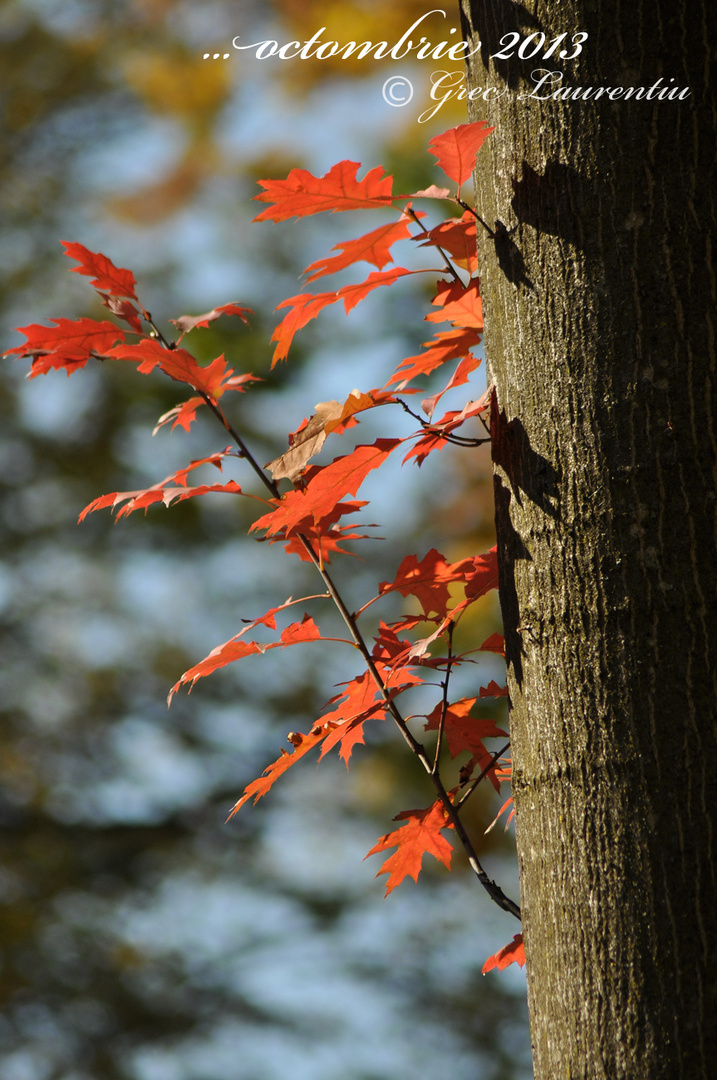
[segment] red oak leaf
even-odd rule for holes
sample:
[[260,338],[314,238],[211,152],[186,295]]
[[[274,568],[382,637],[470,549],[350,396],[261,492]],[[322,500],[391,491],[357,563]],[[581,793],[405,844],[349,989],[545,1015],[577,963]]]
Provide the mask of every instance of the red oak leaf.
[[338,291],[337,298],[343,299],[345,310],[347,314],[374,289],[381,286],[390,286],[399,278],[411,274],[425,272],[420,270],[412,271],[399,266],[387,271],[373,272],[362,282],[345,286]]
[[[336,696],[328,704],[346,698],[335,711],[322,717],[322,721],[328,721],[332,729],[324,743],[319,760],[337,743],[341,744],[340,755],[348,768],[350,756],[354,746],[364,742],[363,726],[370,719],[385,720],[388,714],[386,701],[371,677],[370,672],[366,672],[346,685],[345,693]],[[421,678],[404,669],[399,672],[391,670],[382,663],[377,663],[376,667],[392,700],[405,689],[423,682]]]
[[188,683],[190,693],[196,681],[231,663],[248,655],[266,652],[270,649],[285,647],[319,639],[321,635],[318,628],[309,616],[305,615],[301,622],[294,623],[283,631],[279,641],[266,644],[242,640],[242,635],[248,628],[236,635],[228,641],[214,648],[204,659],[184,673],[170,691],[168,697],[168,704],[180,687]]
[[414,378],[421,375],[428,375],[446,362],[467,356],[472,348],[481,342],[481,336],[471,329],[455,329],[437,333],[430,341],[424,342],[425,352],[408,357],[401,362],[386,384],[387,387],[397,383],[397,389],[401,390]]
[[476,218],[467,210],[460,219],[449,219],[436,226],[426,234],[411,238],[419,242],[421,247],[430,246],[439,247],[444,251],[449,254],[455,263],[468,271],[471,276],[476,272],[478,267],[476,247]]
[[305,520],[287,535],[281,530],[269,539],[269,543],[282,542],[286,544],[286,551],[298,555],[302,561],[313,561],[297,534],[300,533],[310,541],[314,551],[321,562],[330,562],[330,556],[334,553],[352,554],[339,546],[344,540],[370,538],[365,534],[350,532],[359,525],[336,526],[335,522],[343,515],[357,512],[368,503],[361,501],[342,502],[337,503],[327,515],[316,520],[312,517]]
[[478,282],[474,280],[466,287],[460,282],[440,282],[437,295],[433,301],[433,305],[441,307],[442,311],[429,313],[425,318],[428,322],[445,322],[450,321],[454,327],[470,328],[477,331],[483,332],[483,316],[482,303],[479,293]]
[[488,958],[484,964],[482,970],[483,975],[494,968],[501,970],[515,962],[522,966],[525,964],[525,957],[522,934],[514,935],[512,942],[505,946],[495,954]]
[[428,809],[403,811],[393,819],[408,821],[406,825],[382,837],[365,857],[396,847],[397,851],[383,863],[376,876],[385,873],[389,874],[386,891],[386,896],[408,876],[417,881],[421,866],[424,853],[431,854],[449,869],[453,850],[450,844],[441,834],[442,829],[452,828],[441,801],[437,801]]
[[[191,424],[196,418],[196,410],[206,404],[205,398],[194,396],[184,402],[180,403],[169,410],[160,417],[152,433],[153,435],[171,421],[173,430],[179,425],[185,430],[189,432]],[[213,396],[215,400],[223,393],[229,390],[244,392],[246,383],[263,380],[250,374],[245,374],[238,376],[232,376],[215,389]]]
[[115,342],[124,340],[124,332],[113,323],[85,318],[70,320],[61,318],[52,320],[56,325],[50,328],[35,323],[17,329],[27,337],[26,343],[9,350],[3,355],[29,356],[33,358],[30,379],[53,369],[65,368],[68,375],[84,366],[93,355],[105,353]]
[[390,251],[391,246],[398,241],[411,237],[409,225],[412,220],[405,212],[398,221],[382,225],[359,238],[337,244],[332,250],[342,252],[339,255],[322,259],[311,264],[303,273],[312,275],[307,278],[307,283],[327,274],[334,273],[360,261],[369,262],[380,270],[388,263],[393,261]]
[[276,311],[289,306],[290,311],[276,327],[272,336],[271,340],[277,342],[272,359],[272,367],[278,362],[286,358],[293,338],[298,331],[319,314],[323,308],[336,302],[338,296],[335,291],[317,294],[304,293],[288,298],[278,305]]
[[435,549],[431,549],[419,563],[415,555],[410,555],[404,558],[393,581],[379,583],[379,596],[395,590],[403,596],[413,595],[418,599],[426,617],[432,613],[440,615],[444,614],[450,597],[448,586],[451,582],[463,580],[472,560],[462,560],[453,564],[448,564],[443,556]]
[[480,651],[488,651],[496,653],[505,657],[505,644],[504,637],[498,633],[494,633],[487,638],[480,647]]
[[480,687],[479,694],[480,698],[491,697],[508,697],[508,691],[507,686],[500,687],[494,680],[491,680],[487,687]]
[[470,177],[473,171],[477,151],[494,128],[489,127],[485,121],[479,121],[474,123],[461,125],[431,139],[428,144],[430,153],[437,157],[438,163],[443,170],[460,188]]
[[242,490],[237,483],[231,480],[224,484],[202,485],[191,487],[156,487],[132,491],[111,493],[97,498],[84,509],[79,518],[80,523],[88,513],[107,507],[114,508],[125,502],[116,515],[118,519],[140,509],[147,510],[150,505],[161,502],[168,507],[176,501],[182,501],[212,492],[235,494],[241,494]]
[[512,796],[505,801],[499,810],[491,824],[485,829],[485,834],[491,831],[501,817],[509,807],[513,807],[507,817],[504,830],[507,831],[511,821],[515,815],[515,811],[513,805],[513,799]]
[[215,465],[221,472],[223,459],[227,456],[234,456],[234,451],[229,447],[224,451],[213,454],[206,458],[194,460],[187,466],[177,471],[158,483],[148,488],[130,492],[116,492],[98,497],[83,510],[78,520],[82,522],[87,514],[109,506],[113,508],[123,502],[127,503],[118,514],[119,518],[139,509],[144,509],[156,502],[163,501],[167,506],[177,499],[185,498],[204,493],[210,490],[223,491],[235,494],[241,493],[241,489],[232,480],[228,484],[209,487],[187,488],[188,473],[205,464]]
[[72,268],[72,272],[95,277],[91,284],[95,289],[108,292],[112,295],[137,300],[135,292],[135,281],[133,275],[129,270],[118,268],[105,256],[100,253],[93,253],[79,243],[62,242],[66,255],[79,262],[80,266]]
[[470,560],[472,565],[466,574],[466,597],[471,601],[478,598],[494,588],[498,588],[498,576],[497,545],[485,553]]
[[262,776],[255,780],[246,787],[243,795],[234,805],[229,814],[227,821],[238,811],[243,804],[253,797],[255,803],[266,794],[277,779],[314,747],[319,744],[331,729],[317,726],[307,735],[291,732],[288,737],[295,749],[291,754],[282,749],[280,757],[265,770]]
[[[135,344],[123,344],[106,351],[106,355],[121,359],[139,362],[138,372],[144,374],[150,373],[157,367],[174,380],[188,384],[198,391],[202,391],[215,400],[228,388],[230,370],[223,355],[218,357],[205,367],[200,366],[192,355],[181,347],[170,349],[164,348],[157,340],[149,338]],[[246,377],[239,376],[240,381],[246,381]],[[234,388],[241,384],[235,383]]]
[[321,637],[320,632],[313,619],[306,614],[301,621],[292,624],[281,632],[280,638],[282,645],[298,644],[317,639]]
[[488,396],[484,394],[478,402],[469,401],[460,412],[452,411],[445,413],[441,419],[432,424],[430,428],[414,433],[421,437],[408,452],[403,459],[404,463],[410,459],[415,457],[419,467],[431,452],[442,449],[448,442],[447,436],[453,431],[461,426],[469,418],[487,410],[489,406]]
[[253,198],[272,205],[257,216],[254,221],[272,220],[278,222],[294,217],[300,217],[328,211],[333,212],[372,207],[384,207],[392,204],[392,176],[383,176],[383,168],[379,166],[371,170],[361,182],[356,178],[360,163],[344,160],[333,166],[325,176],[316,178],[305,169],[292,169],[286,179],[258,181],[265,190]]
[[[469,699],[465,698],[448,706],[445,714],[444,731],[451,756],[455,757],[463,751],[467,751],[473,754],[486,752],[481,739],[487,738],[505,736],[506,732],[496,726],[491,718],[469,716],[470,712],[477,699]],[[444,703],[440,702],[426,719],[425,731],[438,730]]]
[[342,300],[347,314],[374,289],[384,285],[389,286],[400,277],[423,271],[411,271],[398,266],[388,271],[374,271],[362,282],[345,286],[336,292],[314,294],[304,293],[288,298],[278,305],[276,311],[287,306],[291,309],[274,331],[271,340],[278,342],[272,358],[272,367],[287,356],[292,341],[297,331],[318,315],[324,307]]
[[422,400],[421,406],[426,415],[431,418],[438,402],[445,393],[458,386],[463,385],[469,381],[470,374],[480,366],[481,360],[470,353],[461,360],[454,374],[444,388],[440,392]]
[[326,517],[345,494],[355,494],[369,472],[380,466],[402,440],[398,439],[378,439],[373,445],[358,445],[351,454],[336,458],[331,464],[323,467],[313,466],[307,472],[308,482],[303,490],[290,491],[276,502],[276,509],[254,522],[250,529],[265,528],[269,536],[281,531],[301,531],[301,525],[308,517],[317,520]]
[[381,405],[397,402],[396,396],[388,392],[377,389],[373,389],[365,393],[354,389],[343,404],[340,414],[336,418],[332,419],[327,423],[325,428],[327,435],[333,432],[341,434],[351,425],[352,418],[358,413]]
[[341,693],[333,697],[327,704],[337,704],[337,708],[321,717],[320,723],[331,722],[333,727],[323,745],[319,760],[323,758],[337,743],[341,743],[340,755],[348,767],[349,759],[354,746],[363,742],[363,724],[370,718],[385,718],[386,704],[383,698],[377,701],[379,690],[369,671],[365,671],[363,674],[346,683]]

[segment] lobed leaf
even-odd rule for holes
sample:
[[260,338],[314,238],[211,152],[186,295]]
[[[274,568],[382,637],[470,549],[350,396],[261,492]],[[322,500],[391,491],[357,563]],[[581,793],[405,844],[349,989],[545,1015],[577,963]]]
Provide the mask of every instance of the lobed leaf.
[[512,942],[505,946],[495,954],[488,958],[484,964],[481,972],[485,974],[492,969],[503,970],[512,963],[517,963],[523,967],[525,963],[525,957],[522,932],[521,934],[514,935]]
[[376,440],[374,444],[357,446],[351,454],[338,457],[329,465],[321,467],[314,466],[307,472],[308,482],[305,488],[288,492],[279,500],[271,500],[276,504],[276,508],[253,523],[250,531],[261,528],[266,530],[268,535],[274,535],[283,530],[286,536],[292,531],[301,531],[306,519],[312,519],[316,522],[327,517],[345,495],[356,493],[369,472],[380,466],[402,440],[394,438]]
[[188,683],[190,692],[198,680],[231,663],[248,655],[262,653],[275,648],[281,648],[322,638],[319,629],[310,616],[306,615],[301,621],[293,624],[282,631],[279,641],[263,644],[248,640],[242,640],[242,635],[246,629],[226,642],[216,647],[201,661],[185,672],[170,690],[168,697],[168,704],[180,687]]
[[360,163],[345,160],[336,164],[322,177],[315,177],[305,169],[293,168],[286,179],[258,181],[265,190],[253,198],[257,201],[269,203],[270,207],[259,214],[253,221],[271,220],[278,222],[294,217],[302,217],[329,211],[334,212],[392,205],[392,176],[385,175],[381,165],[373,169],[360,181],[356,178]]
[[277,342],[272,361],[272,367],[278,362],[286,358],[294,335],[317,315],[325,307],[342,300],[347,314],[375,288],[385,285],[389,286],[400,277],[425,271],[413,271],[400,267],[387,271],[373,272],[362,282],[345,286],[336,292],[313,294],[304,293],[288,298],[278,305],[276,311],[288,306],[291,309],[274,331],[271,340]]
[[[477,699],[473,698],[465,698],[449,705],[446,709],[444,721],[444,732],[451,756],[455,757],[466,750],[472,754],[486,754],[482,740],[486,738],[505,736],[506,732],[496,726],[492,719],[483,717],[474,717],[469,714]],[[438,730],[443,709],[443,704],[441,701],[428,716],[425,726],[425,731]]]
[[28,356],[33,359],[29,379],[54,369],[64,368],[68,375],[85,366],[91,357],[104,353],[117,341],[124,341],[124,332],[113,323],[85,318],[74,320],[62,318],[50,320],[56,325],[50,327],[34,324],[16,329],[26,335],[26,342],[7,351],[4,355]]
[[125,269],[117,268],[107,257],[100,253],[93,253],[81,244],[62,241],[66,255],[80,263],[78,267],[71,268],[72,272],[96,277],[90,284],[96,289],[109,292],[111,296],[125,297],[134,300],[138,299],[135,293],[135,280],[131,271]]
[[429,152],[437,157],[439,166],[460,188],[470,177],[474,168],[477,151],[494,128],[488,126],[485,120],[472,123],[460,125],[445,132],[429,140]]
[[462,282],[439,282],[438,293],[432,302],[434,306],[439,306],[442,310],[438,312],[432,312],[425,316],[425,320],[431,322],[443,322],[450,321],[454,327],[469,328],[480,332],[484,331],[482,303],[479,292],[479,285],[477,280],[473,280],[465,287]]
[[429,853],[449,869],[453,850],[451,845],[441,834],[442,830],[453,827],[448,819],[442,803],[438,800],[427,809],[403,811],[393,819],[408,822],[402,827],[381,837],[365,857],[396,847],[397,851],[383,863],[376,876],[385,873],[389,874],[386,890],[386,896],[408,876],[417,881],[421,868],[423,855]]
[[431,340],[423,343],[426,351],[403,359],[387,382],[386,387],[396,384],[396,390],[402,390],[413,379],[421,375],[428,375],[448,361],[465,357],[469,354],[471,349],[480,343],[481,336],[473,329],[454,329],[437,333]]
[[334,273],[361,261],[369,262],[380,270],[387,264],[393,261],[390,251],[391,246],[400,240],[410,238],[410,224],[414,219],[404,212],[397,221],[383,225],[356,239],[339,243],[333,247],[331,251],[341,251],[339,255],[318,260],[306,268],[304,274],[312,274],[306,279],[307,283],[327,274]]
[[478,266],[476,244],[476,218],[467,210],[460,219],[452,218],[441,223],[422,236],[413,236],[413,240],[419,242],[420,247],[432,246],[439,247],[450,256],[457,265],[466,270],[472,275],[477,271]]

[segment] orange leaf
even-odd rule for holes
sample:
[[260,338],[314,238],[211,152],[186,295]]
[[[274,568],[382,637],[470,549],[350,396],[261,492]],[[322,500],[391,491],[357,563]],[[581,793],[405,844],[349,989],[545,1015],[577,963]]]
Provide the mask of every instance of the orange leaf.
[[483,332],[483,316],[482,303],[479,293],[478,281],[473,280],[467,287],[460,282],[439,282],[438,294],[433,301],[433,305],[442,307],[442,311],[429,313],[425,318],[428,322],[445,322],[450,321],[454,327],[469,328]]
[[137,300],[135,292],[135,281],[133,275],[129,270],[118,268],[103,254],[91,252],[80,243],[62,242],[66,254],[80,263],[80,266],[72,268],[72,272],[95,277],[91,284],[95,289],[107,291],[112,295]]
[[286,358],[292,341],[296,333],[317,315],[324,307],[336,302],[338,295],[335,291],[318,294],[302,293],[284,300],[277,307],[276,311],[286,307],[291,309],[275,329],[271,339],[277,343],[272,359],[272,368],[278,362]]
[[148,374],[158,366],[166,374],[176,381],[185,383],[215,399],[220,396],[224,389],[224,384],[228,384],[228,376],[231,371],[222,354],[205,367],[200,366],[192,355],[186,350],[180,347],[167,349],[154,339],[149,338],[135,344],[123,344],[106,351],[106,355],[116,358],[139,362],[138,373]]
[[389,248],[396,242],[411,236],[409,225],[412,219],[404,213],[399,220],[380,226],[359,238],[337,244],[331,250],[342,251],[340,255],[324,258],[313,263],[303,272],[307,274],[315,272],[307,279],[307,283],[327,274],[334,273],[360,261],[369,262],[380,270],[388,263],[393,261]]
[[363,724],[367,719],[375,717],[385,718],[386,704],[384,700],[376,701],[379,690],[369,671],[365,671],[361,675],[346,683],[342,692],[331,699],[327,704],[337,704],[337,708],[322,717],[320,722],[330,721],[334,727],[322,747],[320,761],[336,743],[341,742],[340,756],[346,762],[347,768],[350,755],[354,745],[363,742]]
[[271,649],[284,647],[316,640],[321,637],[319,629],[309,616],[305,615],[301,622],[294,623],[283,631],[279,641],[266,644],[241,640],[242,634],[249,630],[249,626],[228,641],[216,647],[201,661],[185,672],[169,692],[168,699],[169,704],[180,687],[189,682],[190,693],[196,681],[231,663],[248,655],[265,652]]
[[467,572],[472,568],[472,560],[462,560],[453,564],[448,564],[443,556],[435,549],[431,549],[419,563],[415,555],[409,555],[402,560],[395,578],[392,582],[383,582],[379,584],[379,596],[396,590],[403,596],[413,595],[418,599],[426,616],[435,613],[441,615],[445,612],[450,596],[448,586],[451,582],[464,580]]
[[[493,737],[505,736],[506,732],[496,726],[491,718],[469,716],[470,712],[477,699],[466,698],[449,705],[445,713],[444,731],[451,756],[455,757],[465,750],[473,754],[486,752],[481,739]],[[440,702],[426,719],[425,731],[438,730],[444,703]]]
[[373,272],[362,282],[348,285],[335,292],[316,294],[304,293],[288,298],[278,305],[276,310],[290,306],[290,311],[276,328],[272,336],[272,341],[278,341],[272,359],[272,367],[279,361],[286,358],[291,343],[297,331],[318,315],[323,308],[340,300],[344,300],[344,307],[347,314],[374,289],[383,285],[389,286],[400,277],[424,271],[413,271],[400,267],[396,267],[391,270]]
[[265,190],[254,198],[258,201],[272,204],[270,208],[262,211],[253,221],[272,220],[278,222],[294,217],[300,217],[328,211],[334,212],[371,207],[391,206],[392,176],[383,176],[383,168],[379,166],[371,170],[361,182],[356,178],[360,163],[344,160],[333,166],[325,176],[317,178],[304,169],[293,169],[285,180],[259,180]]
[[470,374],[480,366],[481,360],[470,353],[462,359],[455,372],[442,391],[421,401],[421,407],[430,420],[438,402],[446,392],[458,386],[463,385],[469,381]]
[[429,140],[429,151],[438,158],[438,163],[443,170],[460,188],[470,177],[474,168],[477,151],[494,128],[489,127],[485,121],[479,121],[474,123],[461,125]]
[[27,337],[26,343],[9,350],[3,355],[29,356],[33,358],[30,379],[53,369],[65,368],[68,375],[86,365],[92,355],[105,353],[116,341],[124,341],[124,332],[112,322],[82,318],[75,321],[62,318],[51,320],[56,326],[46,327],[36,323],[17,329]]
[[397,385],[397,389],[401,390],[416,376],[430,374],[443,364],[451,360],[467,356],[471,348],[480,343],[481,338],[473,329],[454,329],[437,333],[430,341],[424,342],[426,352],[408,357],[401,362],[385,386]]
[[82,522],[87,514],[106,507],[115,507],[124,502],[128,503],[117,513],[119,518],[140,509],[146,509],[151,504],[161,501],[168,506],[177,499],[183,499],[205,493],[210,490],[227,492],[235,494],[241,493],[239,486],[232,480],[228,484],[187,488],[187,477],[189,472],[206,464],[214,465],[221,471],[222,467],[221,462],[227,456],[236,456],[229,446],[225,451],[213,454],[206,458],[194,460],[188,465],[146,489],[124,492],[115,492],[98,497],[85,507],[78,520]]
[[[153,435],[172,420],[172,430],[178,426],[189,432],[191,424],[196,418],[196,410],[206,404],[205,398],[194,396],[168,410],[160,417],[152,433]],[[212,395],[215,400],[225,392],[229,390],[244,392],[246,383],[263,380],[248,373],[238,376],[232,376],[216,386]]]
[[516,962],[522,967],[525,963],[525,957],[522,933],[514,936],[512,942],[505,946],[498,952],[487,959],[482,968],[482,973],[484,974],[493,969],[503,970],[512,963]]
[[365,857],[395,847],[397,851],[383,863],[376,876],[385,873],[389,874],[386,891],[386,896],[408,876],[418,880],[423,854],[430,853],[449,869],[453,850],[450,844],[441,834],[442,829],[452,828],[442,804],[439,800],[427,809],[403,811],[393,820],[406,820],[408,824],[382,837]]
[[439,247],[451,256],[455,263],[468,271],[470,275],[474,274],[478,268],[476,245],[476,218],[467,210],[460,219],[449,219],[443,222],[422,236],[412,238],[420,242],[419,247],[432,246]]
[[373,445],[358,445],[351,454],[336,458],[330,465],[321,467],[313,466],[305,475],[310,478],[304,490],[290,491],[277,501],[275,510],[254,522],[250,531],[258,528],[267,529],[267,535],[273,535],[282,530],[301,530],[301,524],[307,518],[319,519],[328,515],[345,494],[355,494],[369,472],[380,466],[402,439],[378,439]]
[[348,423],[355,414],[385,404],[397,402],[396,397],[389,392],[373,389],[364,394],[355,388],[343,404],[340,415],[327,422],[325,430],[327,435],[335,431],[341,435],[347,426],[351,426]]
[[466,597],[471,601],[478,598],[494,588],[498,588],[498,577],[497,546],[495,546],[484,554],[473,558],[471,561],[473,565],[466,575]]
[[411,274],[425,272],[420,270],[412,271],[399,266],[387,271],[373,272],[362,282],[345,286],[338,291],[337,298],[344,300],[344,306],[347,314],[375,288],[385,285],[389,286],[400,277]]
[[288,737],[295,749],[291,754],[282,749],[280,757],[265,770],[261,777],[255,780],[246,787],[243,796],[233,805],[227,820],[235,814],[243,804],[253,797],[255,803],[266,794],[276,780],[322,740],[331,730],[330,726],[324,727],[316,726],[309,735],[291,732]]

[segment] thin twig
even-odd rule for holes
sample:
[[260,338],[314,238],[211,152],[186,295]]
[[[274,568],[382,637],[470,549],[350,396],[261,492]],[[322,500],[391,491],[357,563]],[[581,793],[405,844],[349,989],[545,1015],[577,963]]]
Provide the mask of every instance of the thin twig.
[[[470,865],[477,878],[497,905],[520,919],[520,909],[485,872],[456,809],[438,773],[434,771],[425,749],[414,736],[398,708],[378,669],[354,616],[349,611],[338,590],[309,538],[304,534],[297,534],[298,538],[321,577],[358,650],[361,654],[372,679],[383,697],[387,709],[407,744],[424,768],[433,785],[439,800],[465,851]],[[270,493],[277,500],[281,498],[281,494],[275,482],[267,476],[250,451],[239,434],[228,421],[220,407],[204,392],[199,390],[200,394],[212,412],[235,441],[241,454]],[[161,343],[171,351],[171,346],[152,322],[148,319]]]
[[479,776],[471,781],[469,787],[462,794],[455,804],[456,808],[460,808],[473,793],[481,782],[494,766],[502,754],[503,754],[511,747],[509,742],[494,754],[489,762],[482,771]]
[[427,421],[409,407],[406,402],[397,397],[396,402],[401,405],[405,412],[412,416],[423,428],[429,434],[434,434],[455,445],[471,447],[476,447],[490,441],[490,437],[482,439],[454,435]]
[[456,196],[455,200],[463,209],[471,214],[481,223],[492,239],[496,239],[496,233],[487,224],[474,208],[463,201],[460,197]]
[[[460,276],[443,249],[437,244],[433,244],[445,261],[445,268],[453,277],[455,281],[465,287],[464,283]],[[427,236],[430,232],[421,221],[413,208],[409,207],[403,212],[408,214],[422,230]]]
[[452,648],[452,640],[454,627],[455,623],[450,622],[447,630],[448,640],[448,650],[445,677],[442,683],[443,693],[438,729],[438,733],[434,759],[432,770],[432,775],[438,774],[440,756],[442,748],[445,724],[448,708],[448,692],[451,669],[453,659]]

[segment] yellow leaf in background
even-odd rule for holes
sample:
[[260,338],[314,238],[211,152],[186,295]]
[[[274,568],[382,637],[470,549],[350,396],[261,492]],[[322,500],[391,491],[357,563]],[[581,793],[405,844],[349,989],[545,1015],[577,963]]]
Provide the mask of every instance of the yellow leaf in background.
[[179,50],[169,53],[165,50],[133,52],[123,62],[123,72],[128,84],[148,107],[155,113],[177,117],[190,123],[205,120],[217,113],[226,102],[230,91],[232,69],[229,61],[212,63],[203,60],[201,55],[193,55]]

